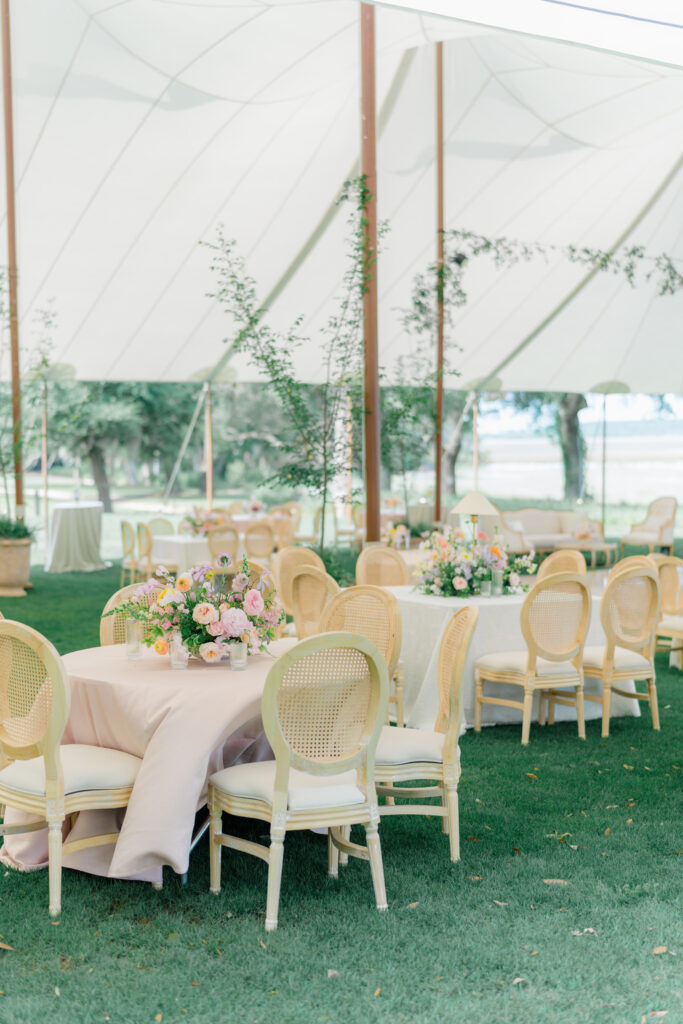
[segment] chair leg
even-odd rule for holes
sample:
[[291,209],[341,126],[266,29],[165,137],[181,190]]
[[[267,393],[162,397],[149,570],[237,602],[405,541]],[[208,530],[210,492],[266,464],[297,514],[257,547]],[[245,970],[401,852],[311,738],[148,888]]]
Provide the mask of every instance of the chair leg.
[[648,696],[652,719],[653,730],[660,731],[660,724],[656,686],[655,679],[647,680]]
[[56,917],[60,915],[61,909],[61,884],[62,862],[62,819],[48,821],[49,903],[49,911],[51,916]]
[[221,819],[222,815],[219,808],[211,806],[210,811],[209,845],[210,859],[210,891],[215,894],[219,894],[221,887],[221,872],[222,844],[216,840],[221,831]]
[[[346,825],[341,827],[341,836],[346,842],[350,842],[351,836],[351,825]],[[345,867],[348,863],[348,854],[343,852],[339,852],[339,864]]]
[[522,745],[528,745],[529,741],[531,719],[533,696],[533,690],[529,689],[525,689],[523,713],[522,738]]
[[474,728],[475,732],[480,732],[481,730],[482,705],[483,689],[483,679],[478,671],[475,670],[475,689]]
[[460,858],[459,823],[459,808],[457,786],[451,786],[447,785],[445,788],[445,793],[448,812],[448,829],[450,849],[450,858],[453,863],[458,862]]
[[285,830],[271,830],[271,836],[267,888],[267,901],[265,931],[275,931],[278,923],[278,913],[281,883],[284,848]]
[[328,876],[334,878],[338,878],[339,860],[339,851],[332,839],[333,828],[331,826],[328,830]]
[[396,671],[394,679],[394,687],[396,699],[396,704],[397,726],[401,728],[405,726],[404,709],[404,670],[402,665]]
[[540,690],[539,693],[539,726],[546,726],[546,715],[549,698],[545,691]]
[[601,734],[602,738],[607,738],[609,735],[611,707],[611,684],[606,683],[603,679],[602,715],[602,725]]
[[575,689],[576,697],[576,709],[578,729],[578,734],[579,738],[586,740],[583,687],[578,685]]
[[554,716],[555,714],[555,703],[553,694],[549,692],[548,697],[548,710],[547,723],[549,726],[553,726],[555,722]]
[[367,824],[366,829],[366,837],[377,909],[382,910],[388,909],[385,885],[380,841],[377,824]]
[[447,794],[444,786],[444,791],[441,797],[441,805],[446,812],[441,818],[442,824],[442,830],[443,834],[449,834],[450,826],[449,827],[448,807]]

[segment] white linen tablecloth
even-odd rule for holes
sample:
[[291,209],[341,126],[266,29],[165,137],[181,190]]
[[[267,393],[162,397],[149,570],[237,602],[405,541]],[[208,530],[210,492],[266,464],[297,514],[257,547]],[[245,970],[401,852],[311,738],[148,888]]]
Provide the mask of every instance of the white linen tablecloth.
[[160,535],[153,538],[151,553],[152,561],[154,566],[177,566],[178,573],[182,573],[199,564],[212,561],[208,542],[205,536],[197,536],[185,534],[179,535]]
[[48,549],[46,554],[45,571],[54,573],[99,571],[107,567],[100,554],[100,544],[103,506],[101,502],[88,503],[61,503],[53,506],[52,522]]
[[[271,644],[271,654],[250,656],[246,671],[232,671],[226,662],[210,665],[191,660],[186,670],[171,670],[168,658],[146,649],[140,661],[127,660],[125,644],[73,652],[63,658],[71,681],[71,711],[62,743],[83,743],[121,750],[143,759],[127,811],[94,811],[81,813],[71,838],[120,830],[118,843],[64,855],[64,866],[112,877],[159,881],[164,864],[183,874],[187,869],[196,811],[204,804],[209,775],[238,760],[254,760],[273,755],[262,737],[261,699],[266,677],[275,659],[297,642],[284,638]],[[5,864],[26,869],[47,865],[47,833],[43,831],[6,837],[0,858]],[[27,820],[8,809],[6,821]]]
[[[407,724],[418,728],[433,729],[438,709],[437,671],[438,649],[442,634],[450,617],[467,604],[479,608],[479,618],[472,640],[463,678],[465,724],[471,728],[474,723],[474,664],[482,655],[507,650],[525,650],[520,624],[520,611],[525,595],[509,595],[487,598],[446,598],[419,593],[410,586],[388,588],[398,599],[402,618],[402,645],[401,656],[405,669],[405,711]],[[482,724],[522,722],[522,710],[485,704],[482,709]],[[586,645],[605,643],[599,616],[599,595],[593,595],[592,610]],[[640,715],[639,702],[612,695],[612,715]],[[497,685],[495,695],[521,699],[520,687]],[[575,709],[556,705],[556,720],[575,720]],[[586,719],[601,717],[601,706],[587,700],[585,704]],[[601,693],[599,681],[586,678],[584,690],[588,693]],[[537,720],[538,694],[534,696],[533,718]],[[623,689],[633,688],[633,683],[624,683]]]

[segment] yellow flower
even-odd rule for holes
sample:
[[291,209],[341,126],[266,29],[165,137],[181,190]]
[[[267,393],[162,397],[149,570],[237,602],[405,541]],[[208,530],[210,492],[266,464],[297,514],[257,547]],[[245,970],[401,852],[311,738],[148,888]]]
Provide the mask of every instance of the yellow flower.
[[154,649],[156,653],[160,655],[164,655],[168,653],[168,645],[165,639],[160,638],[155,641],[154,645]]
[[206,573],[205,575],[205,579],[211,579],[214,577],[215,573],[213,569],[209,569]]

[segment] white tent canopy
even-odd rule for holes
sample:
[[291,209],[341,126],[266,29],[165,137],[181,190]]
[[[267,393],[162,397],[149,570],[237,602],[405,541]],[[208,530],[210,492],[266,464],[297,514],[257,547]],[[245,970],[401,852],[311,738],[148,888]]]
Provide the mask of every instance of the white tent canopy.
[[[344,221],[332,206],[343,180],[356,168],[359,146],[359,5],[353,0],[263,3],[259,0],[69,0],[23,0],[12,7],[21,321],[24,353],[30,348],[34,314],[54,298],[58,321],[52,358],[79,379],[179,381],[204,378],[222,355],[229,323],[207,294],[214,285],[202,240],[213,240],[219,222],[237,242],[264,297],[272,295],[270,318],[282,327],[301,314],[314,342],[333,307],[344,265]],[[400,324],[414,276],[432,261],[435,249],[434,40],[444,38],[446,226],[546,243],[610,247],[622,239],[683,260],[683,172],[680,159],[683,131],[683,67],[683,32],[674,23],[673,2],[623,3],[595,16],[578,4],[527,0],[510,5],[492,0],[434,0],[378,7],[378,202],[391,227],[379,265],[381,361],[388,367],[413,344]],[[481,261],[467,269],[468,304],[456,317],[458,387],[486,378],[492,388],[585,391],[609,381],[634,392],[683,392],[683,362],[680,358],[683,295],[659,298],[653,285],[632,290],[621,278],[600,274],[580,287],[586,272],[555,259],[498,271]],[[321,367],[314,351],[301,354],[301,375],[314,380]],[[254,370],[242,355],[229,368],[239,380],[254,379]],[[462,21],[427,16],[429,10],[462,16]],[[4,353],[0,371],[7,377],[10,362]]]

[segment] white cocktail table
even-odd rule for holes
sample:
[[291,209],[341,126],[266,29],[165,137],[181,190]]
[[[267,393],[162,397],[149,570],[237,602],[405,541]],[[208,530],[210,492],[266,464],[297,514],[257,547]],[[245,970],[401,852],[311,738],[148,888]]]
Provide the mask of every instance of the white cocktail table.
[[100,547],[103,506],[101,502],[84,502],[80,503],[60,503],[53,506],[52,520],[49,543],[45,563],[45,571],[55,573],[78,572],[90,572],[104,569],[108,566],[101,558]]

